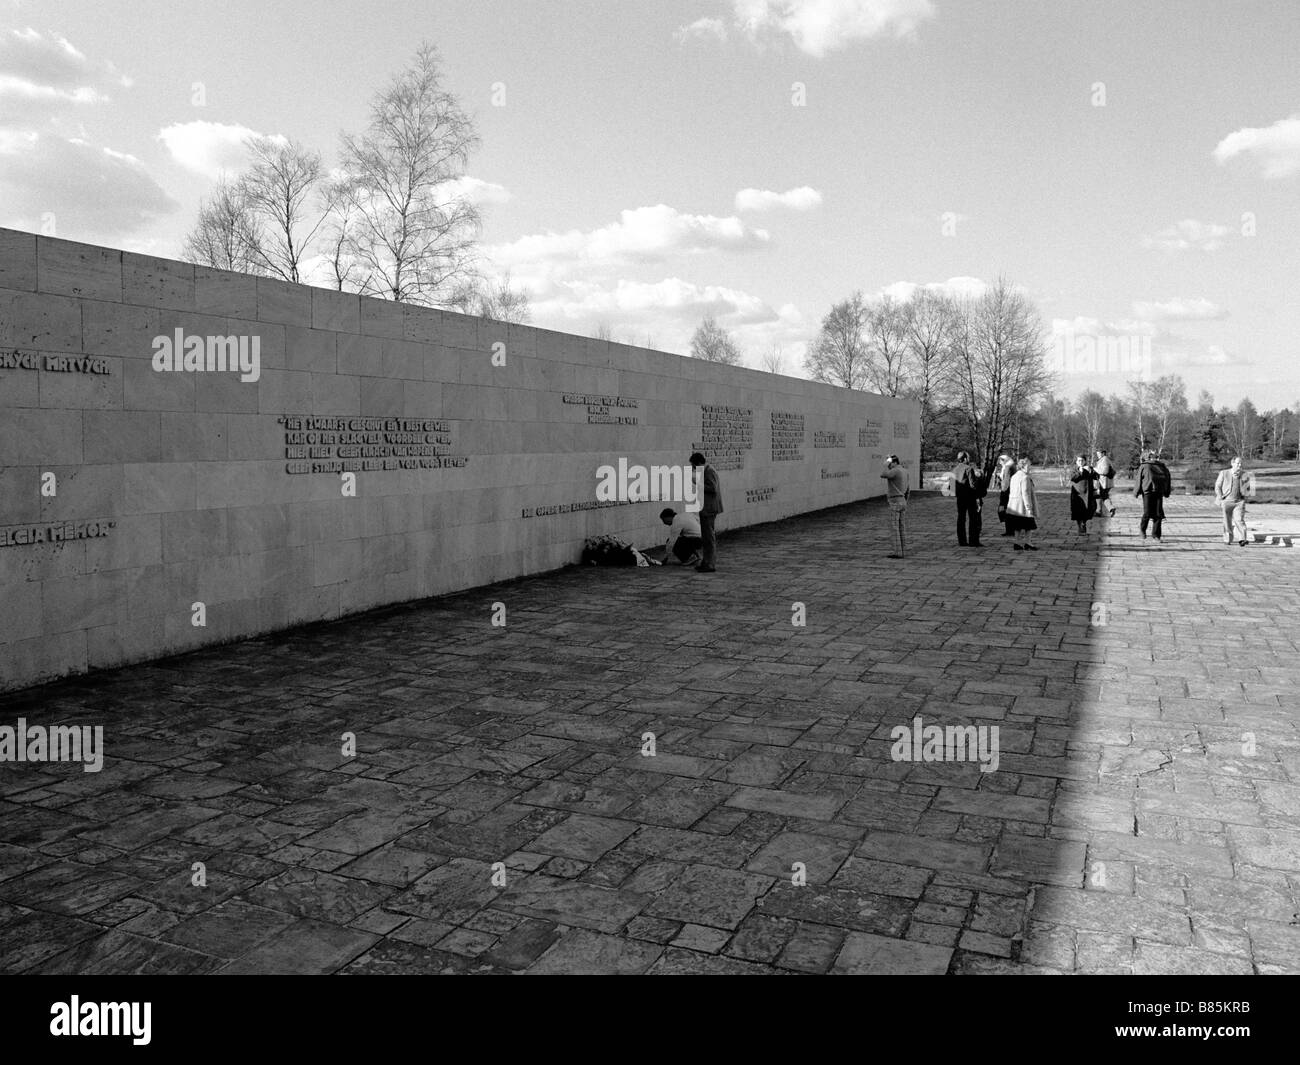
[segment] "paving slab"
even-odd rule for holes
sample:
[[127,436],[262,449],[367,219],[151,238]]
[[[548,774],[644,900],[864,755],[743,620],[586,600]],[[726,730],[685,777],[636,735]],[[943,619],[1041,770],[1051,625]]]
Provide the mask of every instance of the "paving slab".
[[[1163,544],[1140,540],[1133,507],[1077,536],[1064,492],[1044,490],[1038,553],[1015,552],[993,527],[978,550],[953,543],[954,501],[918,494],[909,511],[909,558],[891,561],[887,508],[873,501],[725,534],[717,571],[574,568],[0,696],[0,722],[104,724],[107,743],[101,773],[24,762],[0,764],[0,972],[693,973],[1300,973],[1300,714],[1300,630],[1276,623],[1300,603],[1300,554],[1265,542],[1226,549],[1208,499],[1172,497]],[[944,727],[998,729],[999,763],[896,757],[893,730],[917,719]],[[509,626],[492,628],[482,601],[507,602]],[[356,758],[340,755],[341,733],[359,737]],[[644,731],[656,732],[657,756],[641,756]],[[791,626],[790,603],[805,603],[806,625]],[[192,883],[194,862],[206,863],[207,888]]]

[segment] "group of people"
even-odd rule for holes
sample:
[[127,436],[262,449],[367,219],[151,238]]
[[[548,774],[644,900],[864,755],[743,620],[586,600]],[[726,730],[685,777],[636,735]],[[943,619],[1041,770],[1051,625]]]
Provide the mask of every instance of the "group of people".
[[[1034,538],[1040,512],[1030,456],[1002,452],[991,475],[986,476],[969,451],[961,450],[951,476],[957,504],[957,536],[959,547],[981,547],[983,501],[990,491],[996,493],[998,519],[1016,550],[1037,551]],[[659,516],[669,530],[664,562],[693,565],[698,573],[716,572],[716,516],[723,512],[720,478],[703,454],[696,452],[690,458],[692,472],[703,498],[698,514],[665,508]],[[1080,535],[1088,536],[1088,523],[1097,517],[1112,518],[1119,512],[1111,499],[1116,470],[1105,449],[1098,449],[1092,463],[1085,454],[1078,454],[1069,477],[1071,517]],[[1145,450],[1136,471],[1134,494],[1142,501],[1141,538],[1162,542],[1164,515],[1163,500],[1172,493],[1172,480],[1168,467],[1153,450]],[[1243,469],[1239,455],[1216,478],[1215,499],[1223,514],[1223,543],[1246,546],[1248,539],[1245,516],[1245,501],[1255,495],[1254,476]],[[906,557],[906,514],[910,492],[910,475],[896,454],[888,455],[881,476],[885,481],[894,551],[887,557],[900,560]]]
[[[1014,537],[1016,550],[1037,550],[1032,540],[1039,512],[1030,458],[1002,453],[987,485],[981,470],[972,464],[970,453],[960,450],[951,477],[957,499],[957,534],[959,546],[980,546],[982,501],[990,487],[997,492],[999,521],[1005,525],[1003,536]],[[1105,449],[1099,449],[1092,464],[1084,453],[1077,455],[1069,477],[1071,517],[1080,535],[1088,535],[1088,522],[1097,517],[1114,517],[1118,511],[1110,496],[1115,482],[1115,468]],[[1170,470],[1153,449],[1142,452],[1135,478],[1134,495],[1143,502],[1139,530],[1143,540],[1163,541],[1164,501],[1173,492]],[[1242,459],[1235,456],[1230,467],[1218,473],[1214,498],[1223,511],[1223,543],[1246,546],[1245,502],[1255,491],[1253,475],[1242,470]]]

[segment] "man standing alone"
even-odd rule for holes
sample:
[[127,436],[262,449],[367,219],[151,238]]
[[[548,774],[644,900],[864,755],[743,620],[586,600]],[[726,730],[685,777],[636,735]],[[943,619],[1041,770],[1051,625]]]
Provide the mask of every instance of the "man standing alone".
[[703,454],[696,452],[691,455],[690,462],[697,486],[695,491],[700,492],[700,481],[702,480],[702,504],[699,514],[700,528],[703,545],[703,560],[696,568],[696,572],[707,573],[715,572],[716,550],[716,539],[715,526],[716,516],[724,511],[719,476],[712,466],[708,464]]
[[971,456],[965,450],[957,453],[957,464],[951,473],[957,502],[957,536],[959,546],[980,547],[980,535],[982,526],[980,490],[982,486],[981,472],[971,464]]
[[1245,517],[1246,499],[1255,495],[1254,475],[1243,470],[1241,456],[1232,458],[1230,468],[1220,471],[1216,479],[1215,497],[1222,510],[1223,518],[1223,542],[1227,545],[1231,544],[1235,536],[1240,546],[1246,546],[1248,538]]
[[887,557],[894,559],[901,559],[905,557],[905,518],[910,481],[907,471],[903,468],[897,455],[892,454],[887,457],[885,470],[879,475],[887,481],[887,503],[890,509],[895,552]]

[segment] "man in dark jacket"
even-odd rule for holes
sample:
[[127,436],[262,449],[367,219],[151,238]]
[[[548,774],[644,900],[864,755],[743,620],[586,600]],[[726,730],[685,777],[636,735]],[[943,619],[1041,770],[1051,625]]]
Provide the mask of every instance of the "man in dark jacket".
[[696,568],[696,572],[707,573],[715,572],[716,550],[715,520],[717,515],[724,511],[719,476],[712,466],[708,464],[703,454],[696,452],[691,455],[690,462],[697,481],[697,493],[701,490],[700,485],[702,481],[702,505],[699,513],[701,536],[703,543],[703,560]]
[[1148,524],[1153,524],[1153,535],[1156,543],[1162,540],[1162,523],[1164,519],[1163,500],[1171,494],[1171,479],[1168,467],[1157,459],[1154,451],[1148,450],[1143,453],[1136,479],[1135,494],[1143,500],[1143,513],[1140,525],[1142,539],[1146,541]]
[[982,526],[980,490],[982,486],[982,472],[972,464],[970,454],[964,450],[957,453],[957,464],[951,473],[957,502],[957,535],[959,546],[980,547],[980,535]]

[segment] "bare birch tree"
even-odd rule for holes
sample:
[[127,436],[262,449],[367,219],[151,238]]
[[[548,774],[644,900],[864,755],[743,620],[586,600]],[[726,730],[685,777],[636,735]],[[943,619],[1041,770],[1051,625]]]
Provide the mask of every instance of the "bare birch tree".
[[953,351],[957,380],[972,446],[983,458],[986,473],[991,472],[997,453],[1013,438],[1013,432],[1029,414],[1031,402],[1043,393],[1051,377],[1046,362],[1045,335],[1037,312],[1024,295],[1001,278],[978,299],[960,301],[953,331]]
[[239,181],[245,201],[258,218],[261,236],[256,253],[268,274],[296,283],[302,282],[301,266],[313,241],[327,218],[328,204],[322,185],[321,156],[294,141],[281,138],[253,137],[245,142],[253,161]]
[[189,262],[225,270],[257,274],[266,274],[261,249],[262,240],[256,215],[248,201],[242,183],[220,179],[209,197],[201,201],[195,228],[186,236],[182,256]]
[[900,396],[907,381],[906,364],[909,345],[911,306],[886,296],[869,307],[865,323],[868,356],[867,361],[867,377],[873,391],[889,396]]
[[369,127],[361,137],[345,134],[342,139],[341,165],[348,179],[340,189],[353,213],[345,248],[364,276],[362,292],[403,302],[443,304],[472,270],[472,251],[479,223],[477,210],[458,187],[470,154],[479,142],[473,123],[454,96],[443,88],[438,51],[428,43],[421,46],[412,65],[374,99]]
[[868,381],[868,351],[864,331],[866,324],[867,308],[861,292],[856,292],[848,299],[834,305],[823,320],[818,335],[810,345],[805,356],[805,367],[814,380],[850,388],[864,388]]

